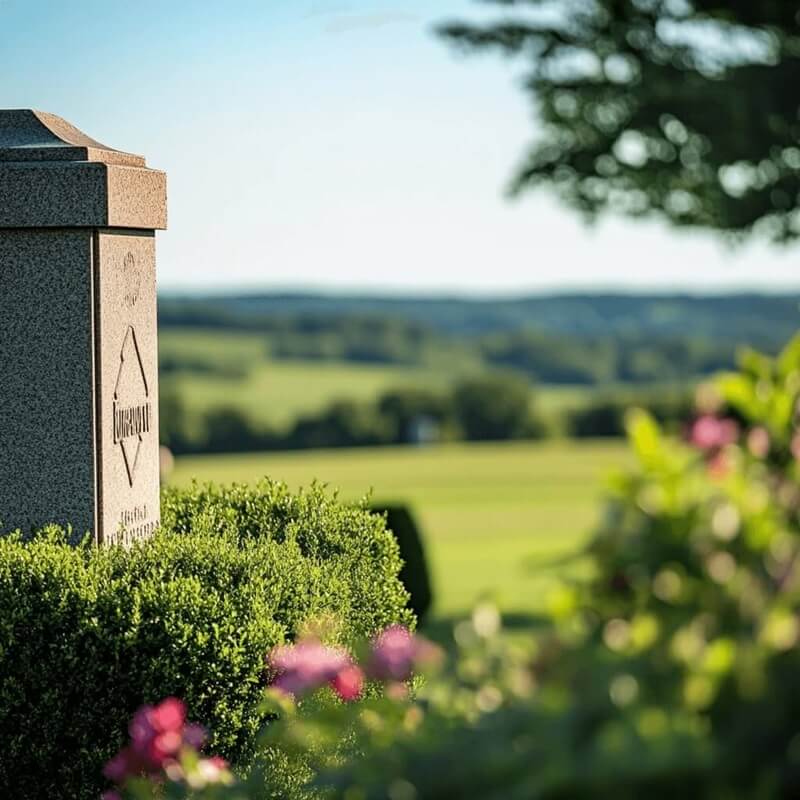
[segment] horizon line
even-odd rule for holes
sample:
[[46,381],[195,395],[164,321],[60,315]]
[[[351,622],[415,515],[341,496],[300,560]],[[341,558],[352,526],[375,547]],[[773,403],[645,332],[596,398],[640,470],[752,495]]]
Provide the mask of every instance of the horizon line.
[[768,287],[748,285],[699,287],[673,286],[633,286],[625,285],[571,286],[492,291],[459,290],[451,288],[416,289],[409,287],[352,287],[288,285],[212,286],[192,288],[179,286],[159,286],[158,293],[160,297],[177,299],[206,298],[253,298],[262,297],[294,299],[305,298],[402,301],[406,300],[480,302],[509,302],[533,299],[595,297],[668,298],[720,298],[753,297],[776,298],[784,296],[788,299],[800,298],[800,281],[797,286],[781,287]]

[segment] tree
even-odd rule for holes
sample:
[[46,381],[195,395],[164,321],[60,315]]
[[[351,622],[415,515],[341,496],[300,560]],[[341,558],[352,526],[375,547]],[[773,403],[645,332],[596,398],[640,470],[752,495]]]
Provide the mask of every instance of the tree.
[[531,391],[529,383],[522,378],[512,375],[489,375],[463,381],[456,386],[453,393],[453,402],[456,420],[464,432],[466,439],[476,441],[502,440],[519,438],[538,432],[531,413]]
[[493,24],[449,23],[440,28],[445,37],[469,50],[492,48],[530,61],[524,85],[537,110],[541,134],[519,167],[510,190],[514,193],[542,185],[552,188],[563,201],[592,218],[608,208],[631,216],[657,215],[676,225],[705,227],[736,236],[754,232],[782,242],[800,236],[800,7],[789,0],[486,0],[504,7],[513,7],[515,13]]

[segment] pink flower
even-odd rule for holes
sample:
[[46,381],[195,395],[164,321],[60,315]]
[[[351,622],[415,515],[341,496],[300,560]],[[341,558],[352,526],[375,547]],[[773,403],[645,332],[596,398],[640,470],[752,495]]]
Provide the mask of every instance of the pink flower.
[[178,753],[183,745],[183,738],[182,734],[176,731],[168,731],[154,737],[150,743],[147,751],[150,759],[154,763],[161,766],[165,760],[175,757]]
[[438,660],[440,653],[439,649],[428,641],[414,635],[406,628],[400,625],[393,625],[384,630],[375,640],[367,671],[370,677],[379,680],[404,681],[410,678],[415,667]]
[[104,792],[101,796],[101,800],[122,800],[122,799],[118,792],[113,790],[109,790]]
[[163,732],[167,731],[178,732],[182,730],[186,720],[186,707],[183,701],[170,696],[153,709],[151,715],[152,723],[155,729]]
[[800,434],[796,434],[791,440],[790,449],[793,456],[795,460],[800,461]]
[[104,776],[116,784],[122,784],[129,776],[137,773],[139,769],[139,764],[131,748],[124,748],[105,765],[103,772]]
[[229,766],[226,760],[218,756],[214,756],[206,759],[202,759],[199,763],[199,768],[207,783],[213,784],[218,782],[228,771]]
[[771,444],[769,432],[763,427],[759,426],[752,429],[747,436],[747,445],[750,452],[756,459],[764,459],[769,453]]
[[732,464],[731,460],[725,452],[716,452],[710,456],[707,462],[707,467],[709,475],[713,478],[718,480],[722,480],[731,472]]
[[269,656],[269,665],[277,674],[271,685],[280,691],[297,696],[314,691],[324,685],[332,682],[342,671],[351,666],[352,662],[346,652],[338,648],[329,647],[314,639],[308,639],[293,645],[276,647]]
[[184,744],[193,749],[199,750],[205,743],[207,736],[205,729],[201,726],[193,723],[190,723],[184,726],[183,735]]
[[352,664],[339,671],[337,675],[330,681],[330,685],[339,697],[346,702],[353,702],[359,698],[363,690],[364,678],[364,674],[359,666]]
[[128,729],[131,740],[135,746],[143,746],[152,739],[156,732],[153,722],[153,706],[146,705],[137,710],[130,723]]
[[738,439],[739,431],[737,423],[731,419],[725,419],[710,415],[704,415],[697,418],[690,427],[688,437],[691,444],[703,451],[715,451],[733,443]]
[[[184,702],[172,697],[166,699],[156,706],[144,706],[136,712],[129,727],[132,749],[140,761],[144,771],[153,772],[162,769],[166,761],[176,757],[184,744],[184,727],[186,719],[186,708]],[[192,729],[192,736],[196,735]]]
[[156,706],[144,706],[135,713],[129,726],[131,743],[110,760],[104,768],[104,776],[121,787],[130,777],[142,775],[156,777],[178,761],[184,748],[199,749],[205,740],[205,731],[199,726],[186,723],[186,705],[176,698],[168,698]]

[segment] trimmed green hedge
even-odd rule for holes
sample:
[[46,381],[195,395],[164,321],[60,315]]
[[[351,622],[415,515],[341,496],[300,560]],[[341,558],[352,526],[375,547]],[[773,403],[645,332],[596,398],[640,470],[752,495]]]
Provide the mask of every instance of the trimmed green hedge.
[[409,605],[421,625],[424,621],[433,603],[433,590],[423,537],[415,519],[408,507],[401,505],[374,506],[371,510],[375,513],[385,517],[387,526],[397,539],[403,564],[399,577],[410,595]]
[[53,528],[26,542],[16,533],[0,540],[0,798],[97,798],[103,786],[101,767],[122,743],[128,718],[140,705],[173,694],[186,699],[192,719],[202,720],[212,731],[212,749],[242,765],[252,756],[253,736],[264,721],[257,708],[264,684],[265,655],[274,645],[294,636],[306,623],[322,618],[335,621],[331,636],[344,643],[368,636],[392,621],[412,622],[405,591],[397,577],[401,564],[397,544],[378,516],[339,504],[317,487],[295,496],[282,485],[266,481],[253,488],[196,487],[163,495],[163,530],[151,540],[130,548],[69,547],[64,533]]

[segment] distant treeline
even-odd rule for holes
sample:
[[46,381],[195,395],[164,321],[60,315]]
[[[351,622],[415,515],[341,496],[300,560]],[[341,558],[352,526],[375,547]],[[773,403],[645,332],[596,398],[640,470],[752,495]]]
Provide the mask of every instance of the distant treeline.
[[346,318],[367,318],[398,321],[459,338],[532,329],[557,337],[565,335],[582,339],[627,337],[637,339],[697,337],[701,339],[772,348],[788,340],[800,326],[800,294],[767,295],[751,293],[700,296],[597,293],[593,294],[556,294],[513,299],[474,300],[448,297],[431,298],[407,297],[341,296],[318,294],[277,294],[189,297],[164,296],[160,300],[160,322],[166,326],[237,327],[241,329],[272,331],[286,321],[301,319],[332,320]]
[[[625,333],[584,338],[577,335],[555,334],[529,329],[458,337],[412,322],[390,318],[359,317],[278,316],[260,319],[243,317],[231,319],[195,309],[189,314],[162,316],[162,325],[168,328],[171,323],[206,329],[243,330],[264,334],[265,352],[275,359],[313,360],[395,365],[429,365],[457,360],[491,368],[512,369],[539,383],[586,385],[623,382],[644,383],[669,380],[684,380],[733,367],[737,345],[733,339],[713,340],[690,333],[653,337]],[[162,361],[163,372],[225,370],[241,369],[238,365],[210,364],[202,359],[194,361]],[[777,349],[781,343],[777,341],[767,349]]]
[[[555,433],[552,422],[539,414],[531,400],[531,387],[527,380],[514,374],[491,374],[458,382],[451,390],[439,392],[422,389],[399,389],[386,392],[372,402],[345,400],[336,401],[318,413],[300,416],[287,431],[269,430],[254,424],[243,411],[233,406],[212,408],[195,421],[189,420],[178,394],[163,394],[161,413],[161,440],[177,454],[234,452],[372,446],[400,444],[423,444],[447,441],[498,441],[541,438]],[[559,433],[579,438],[623,435],[625,411],[633,404],[646,407],[668,427],[677,428],[687,420],[691,407],[689,395],[679,392],[665,393],[628,392],[597,397],[585,407],[567,412]]]

